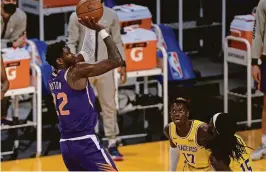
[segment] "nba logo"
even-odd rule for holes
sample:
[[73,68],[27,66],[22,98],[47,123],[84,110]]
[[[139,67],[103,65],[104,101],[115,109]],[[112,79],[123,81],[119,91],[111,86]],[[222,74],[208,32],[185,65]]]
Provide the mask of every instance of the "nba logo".
[[180,63],[179,58],[176,52],[170,52],[169,55],[169,62],[170,68],[172,75],[173,79],[182,79],[183,77],[183,73],[182,68]]

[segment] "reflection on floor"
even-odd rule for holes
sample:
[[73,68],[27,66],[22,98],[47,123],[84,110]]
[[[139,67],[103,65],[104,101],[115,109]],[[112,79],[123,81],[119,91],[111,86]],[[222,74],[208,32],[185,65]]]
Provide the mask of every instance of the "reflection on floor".
[[[121,152],[124,154],[125,160],[121,162],[117,162],[116,164],[119,170],[123,171],[127,170],[138,171],[147,171],[145,170],[154,171],[159,171],[168,170],[169,156],[169,146],[167,141],[159,141],[161,142],[156,142],[140,144],[121,147]],[[54,171],[65,171],[67,170],[63,162],[61,155],[57,155],[55,156],[49,156],[38,158],[27,159],[14,161],[3,162],[1,170],[8,171],[12,170],[13,171],[40,171],[38,170],[47,171],[51,170]],[[247,145],[253,147],[251,148],[255,148],[260,145],[261,137],[261,130],[252,130],[250,131],[246,131],[237,133],[246,141]],[[254,162],[255,167],[254,171],[266,170],[266,159],[258,161]],[[182,167],[182,164],[178,165]],[[177,168],[180,169],[180,167]]]

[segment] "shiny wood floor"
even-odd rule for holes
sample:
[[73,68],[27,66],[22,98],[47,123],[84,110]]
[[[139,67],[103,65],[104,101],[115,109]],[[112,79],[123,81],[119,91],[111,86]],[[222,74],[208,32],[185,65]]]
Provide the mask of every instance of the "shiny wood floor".
[[[116,162],[117,167],[121,171],[130,171],[128,170],[137,171],[161,171],[168,170],[169,155],[168,153],[169,147],[168,142],[164,141],[161,142],[157,142],[141,144],[121,147],[121,152],[124,154],[125,160],[121,162]],[[46,171],[66,171],[66,169],[62,159],[61,154],[56,156],[48,156],[44,157],[13,161],[4,162],[1,164],[2,168],[1,170],[6,171],[41,171],[39,170]],[[259,146],[261,138],[261,130],[254,130],[250,131],[246,131],[237,133],[242,136],[246,143],[253,148],[257,148]],[[263,170],[266,171],[266,159],[258,161],[254,162],[255,167],[254,171],[259,171]],[[180,169],[180,167],[177,168]]]

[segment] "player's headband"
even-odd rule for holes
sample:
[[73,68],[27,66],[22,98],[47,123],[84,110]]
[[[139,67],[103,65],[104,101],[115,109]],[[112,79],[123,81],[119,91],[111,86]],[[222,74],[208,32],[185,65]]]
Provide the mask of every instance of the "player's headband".
[[213,116],[212,121],[214,126],[216,131],[217,131],[218,134],[220,134],[217,129],[216,127],[216,123],[217,117],[221,114],[223,113],[217,113]]
[[181,97],[176,98],[177,101],[187,101],[187,100]]
[[176,98],[173,102],[174,103],[183,103],[187,105],[189,104],[189,100],[186,99],[181,97]]

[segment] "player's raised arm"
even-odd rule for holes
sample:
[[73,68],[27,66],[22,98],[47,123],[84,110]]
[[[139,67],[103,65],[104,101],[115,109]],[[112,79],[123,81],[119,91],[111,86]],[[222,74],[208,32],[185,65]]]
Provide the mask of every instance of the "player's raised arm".
[[[82,24],[89,28],[97,31],[104,41],[106,45],[108,54],[108,59],[107,59],[95,64],[81,63],[76,65],[72,70],[73,73],[75,73],[76,78],[86,78],[94,76],[97,76],[105,73],[122,65],[123,64],[123,60],[119,51],[116,45],[109,34],[105,31],[104,27],[96,23],[94,19],[89,20],[89,19],[85,20],[79,20]],[[78,54],[78,58],[81,58],[79,57],[83,55],[81,54],[82,53]]]

